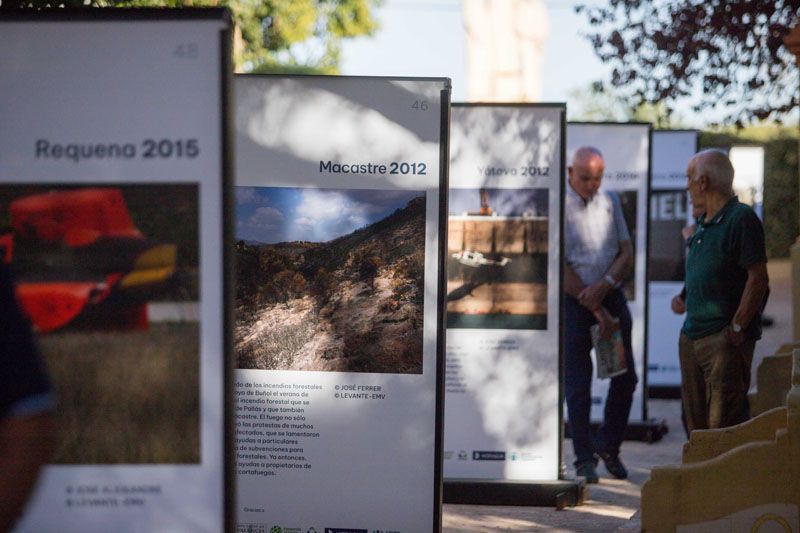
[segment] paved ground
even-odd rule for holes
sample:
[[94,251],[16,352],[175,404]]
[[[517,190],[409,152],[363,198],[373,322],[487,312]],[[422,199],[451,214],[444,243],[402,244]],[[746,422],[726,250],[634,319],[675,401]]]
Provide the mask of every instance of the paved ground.
[[[652,444],[637,442],[624,442],[621,455],[629,470],[629,479],[623,481],[609,478],[602,465],[597,469],[601,477],[599,485],[589,485],[586,504],[560,511],[552,508],[493,506],[444,505],[443,531],[447,533],[464,532],[523,531],[584,532],[639,531],[640,486],[648,479],[650,470],[654,466],[680,462],[681,450],[685,437],[680,420],[680,403],[676,400],[648,400],[648,412],[653,419],[665,419],[671,431],[660,441]],[[790,265],[787,260],[769,263],[771,283],[771,295],[765,314],[774,320],[774,326],[764,329],[764,338],[757,345],[753,365],[753,372],[763,356],[772,353],[783,343],[792,340]],[[573,476],[571,442],[566,440],[564,462],[568,466],[568,475]]]

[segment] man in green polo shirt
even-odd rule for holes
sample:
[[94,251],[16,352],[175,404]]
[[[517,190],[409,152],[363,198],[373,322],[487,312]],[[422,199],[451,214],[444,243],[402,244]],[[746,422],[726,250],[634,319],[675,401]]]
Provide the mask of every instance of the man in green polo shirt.
[[750,386],[751,364],[756,340],[761,336],[760,316],[768,290],[764,233],[761,222],[750,207],[739,202],[732,189],[734,169],[726,154],[716,150],[704,150],[690,160],[687,170],[687,187],[694,207],[704,211],[689,242],[686,263],[686,317],[680,338],[679,351],[682,379],[682,398],[689,430],[726,427],[750,419],[747,392]]

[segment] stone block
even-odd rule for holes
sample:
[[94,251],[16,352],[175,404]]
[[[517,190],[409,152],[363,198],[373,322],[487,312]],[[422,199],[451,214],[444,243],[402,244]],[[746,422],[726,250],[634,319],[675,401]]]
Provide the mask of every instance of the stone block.
[[792,362],[791,349],[784,352],[779,352],[773,355],[765,356],[757,367],[756,374],[756,392],[749,395],[751,416],[755,416],[785,404],[786,396],[791,385],[791,376]]
[[[689,447],[688,454],[692,463],[654,468],[642,489],[642,530],[649,532],[679,532],[798,531],[798,510],[800,506],[800,349],[796,349],[792,359],[792,381],[784,409],[771,410],[754,420],[736,427],[702,432]],[[770,438],[765,435],[770,428],[775,430]],[[747,442],[747,436],[759,439]],[[785,417],[782,424],[779,419],[782,413]],[[715,438],[721,442],[711,444]]]

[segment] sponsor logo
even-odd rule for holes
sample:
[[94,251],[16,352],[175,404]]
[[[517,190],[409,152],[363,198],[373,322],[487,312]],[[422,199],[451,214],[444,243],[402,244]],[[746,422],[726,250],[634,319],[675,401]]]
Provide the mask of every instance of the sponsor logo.
[[504,461],[506,458],[506,453],[501,451],[472,451],[472,460],[489,460]]
[[530,452],[525,452],[513,451],[509,453],[508,458],[511,461],[533,461],[538,460],[542,458],[541,456]]
[[468,458],[467,452],[463,450],[461,450],[458,455],[458,459],[462,461],[466,461]]
[[[275,525],[270,528],[269,533],[302,533],[301,528],[289,527]],[[258,531],[263,531],[262,529]]]
[[325,533],[368,533],[370,532],[366,529],[342,528],[331,528],[325,527]]
[[445,460],[449,460],[453,458],[454,454],[454,452],[452,451],[445,451],[443,455]]
[[312,527],[307,530],[307,533],[317,533],[317,530],[313,527]]
[[236,527],[236,533],[267,533],[267,526],[260,524],[238,524]]

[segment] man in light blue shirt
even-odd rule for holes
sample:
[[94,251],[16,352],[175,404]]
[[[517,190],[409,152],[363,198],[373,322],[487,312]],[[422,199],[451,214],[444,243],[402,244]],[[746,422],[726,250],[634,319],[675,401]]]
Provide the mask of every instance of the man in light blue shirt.
[[[627,472],[618,455],[627,423],[637,379],[633,360],[631,340],[631,317],[620,286],[630,273],[633,263],[633,249],[618,195],[599,191],[605,167],[601,151],[591,147],[582,147],[575,151],[572,163],[568,170],[569,178],[565,203],[565,327],[565,390],[571,434],[576,458],[575,464],[577,476],[584,476],[589,484],[599,482],[595,468],[599,456],[612,476],[621,479],[627,478]],[[608,338],[616,328],[620,328],[628,371],[612,378],[604,410],[604,419],[596,435],[592,434],[590,422],[592,367],[590,355],[592,344],[590,327],[599,323],[601,337]]]

